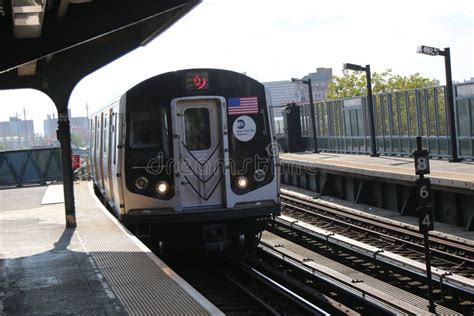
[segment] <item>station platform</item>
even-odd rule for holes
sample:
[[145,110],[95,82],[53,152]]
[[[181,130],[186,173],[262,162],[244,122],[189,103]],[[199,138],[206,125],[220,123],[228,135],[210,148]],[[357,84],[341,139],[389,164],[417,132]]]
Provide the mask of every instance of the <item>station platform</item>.
[[119,224],[117,220],[98,202],[87,183],[82,182],[74,184],[77,220],[78,225],[76,229],[65,228],[64,209],[61,186],[15,188],[0,190],[0,315],[39,314],[132,315],[223,315],[223,313],[175,273],[134,236]]
[[[387,156],[371,157],[367,155],[328,153],[320,153],[316,154],[307,152],[299,153],[284,153],[280,154],[281,163],[291,163],[314,168],[323,168],[327,170],[331,170],[381,178],[414,182],[416,178],[414,166],[414,158]],[[474,192],[474,162],[467,162],[451,163],[445,160],[430,159],[430,166],[431,172],[428,176],[431,180],[432,185],[471,190]]]
[[[392,211],[402,216],[417,216],[418,201],[416,189],[416,179],[414,162],[413,158],[390,156],[371,157],[367,155],[328,153],[323,152],[319,153],[300,152],[300,153],[280,153],[281,173],[281,183],[314,192],[321,196],[330,196],[358,204],[362,204]],[[430,159],[430,173],[426,177],[430,179],[433,192],[433,200],[432,207],[435,221],[445,224],[456,226],[468,231],[474,231],[474,162],[467,162],[451,163],[445,160]]]

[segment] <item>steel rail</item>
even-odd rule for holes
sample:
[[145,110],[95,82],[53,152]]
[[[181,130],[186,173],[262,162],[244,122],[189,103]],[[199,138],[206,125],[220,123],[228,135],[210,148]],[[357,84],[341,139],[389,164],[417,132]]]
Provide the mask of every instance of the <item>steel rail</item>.
[[[316,213],[313,211],[307,210],[295,205],[282,202],[282,205],[293,210],[295,210],[304,214],[310,214],[315,217],[321,218],[331,223],[336,223],[345,227],[348,227],[356,231],[363,232],[366,236],[370,236],[380,238],[380,240],[391,240],[400,244],[404,246],[409,246],[418,250],[416,250],[420,255],[423,251],[423,245],[398,237],[384,233],[379,232],[373,229],[368,228],[352,223],[347,222],[343,220],[335,218],[325,215]],[[435,249],[431,249],[431,252],[436,254],[441,257],[447,257],[456,260],[456,262],[449,262],[453,266],[461,265],[466,262],[473,263],[469,258],[459,257],[459,256]],[[444,262],[448,262],[447,260],[443,258]],[[369,225],[375,226],[373,223]],[[399,234],[403,234],[400,230]]]
[[258,279],[266,284],[276,291],[283,295],[309,312],[313,314],[319,314],[328,316],[331,314],[326,311],[289,289],[278,282],[272,279],[256,269],[245,264],[244,267],[247,271],[250,274],[254,277]]
[[228,275],[224,276],[233,284],[251,298],[267,310],[270,314],[275,315],[282,315],[278,311],[268,304],[266,302],[256,295],[246,287],[240,283],[232,277]]
[[[422,237],[420,233],[407,228],[384,223],[352,213],[332,208],[304,200],[284,194],[281,194],[283,206],[294,208],[300,211],[332,221],[334,221],[346,226],[372,234],[376,233],[380,236],[404,243],[423,250]],[[469,266],[474,266],[474,259],[470,259],[474,256],[474,248],[466,244],[438,237],[430,236],[430,243],[432,246],[431,252],[436,254],[442,257],[446,257],[455,260],[459,263],[466,262]],[[304,209],[293,204],[291,202],[300,204],[317,210],[321,210],[333,214],[340,218],[348,218],[357,221],[366,225],[370,225],[400,235],[417,239],[419,243],[414,242],[384,233],[376,232],[372,229],[366,228],[362,226],[347,222],[343,220],[326,215],[320,214],[313,211]],[[461,252],[466,254],[466,256],[461,256],[445,251],[440,250],[439,248],[447,248],[453,251]],[[290,201],[290,203],[284,201]]]
[[294,267],[306,272],[317,278],[329,283],[347,293],[355,296],[369,304],[373,305],[385,310],[389,313],[398,314],[404,314],[431,315],[431,313],[421,309],[409,303],[383,292],[373,288],[368,285],[353,279],[345,275],[330,268],[314,262],[305,260],[305,258],[287,249],[271,245],[268,241],[262,240],[259,247],[264,252],[289,264]]
[[[275,218],[275,222],[297,232],[305,234],[318,239],[327,243],[353,251],[366,257],[414,274],[423,277],[426,275],[425,267],[422,263],[382,249],[372,246],[363,243],[304,222],[295,219],[284,215]],[[449,286],[467,293],[474,295],[474,280],[451,273],[441,269],[436,268],[432,270],[432,279],[440,283],[444,286]]]

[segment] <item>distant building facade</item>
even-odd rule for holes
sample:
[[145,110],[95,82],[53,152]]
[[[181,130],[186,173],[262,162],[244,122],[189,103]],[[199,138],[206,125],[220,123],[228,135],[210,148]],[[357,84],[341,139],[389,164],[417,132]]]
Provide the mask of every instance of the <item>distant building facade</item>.
[[10,117],[8,121],[0,122],[0,142],[3,148],[15,149],[26,148],[34,146],[35,138],[35,133],[33,120],[22,120],[17,117]]
[[56,137],[57,123],[57,119],[55,118],[55,114],[49,115],[48,113],[47,118],[47,119],[43,121],[43,125],[45,141],[49,143],[51,143],[57,140]]
[[[43,122],[43,127],[44,135],[36,135],[33,120],[22,120],[17,117],[10,117],[8,121],[0,122],[0,150],[10,150],[49,146],[59,146],[56,134],[58,124],[56,114],[48,114]],[[84,147],[88,145],[89,137],[89,121],[87,117],[71,117],[71,113],[69,111],[70,126],[73,146]]]
[[[312,84],[312,88],[313,98],[315,102],[318,101],[325,100],[327,95],[328,85],[332,77],[332,68],[317,68],[315,73],[310,73],[306,76],[303,77],[303,80],[311,79]],[[306,91],[308,89],[305,87]]]
[[[71,135],[75,135],[79,137],[87,142],[88,138],[89,130],[89,121],[87,117],[72,117],[69,110],[69,117],[70,123]],[[54,114],[50,115],[47,115],[47,119],[43,121],[45,139],[48,144],[52,144],[57,142],[56,136],[57,124],[57,119]],[[72,145],[78,145],[77,143]]]
[[263,83],[265,87],[269,90],[271,96],[272,106],[274,109],[274,116],[282,116],[281,112],[283,109],[283,107],[289,103],[302,101],[304,91],[301,86],[290,81],[276,81],[270,82]]
[[[293,102],[298,103],[309,103],[308,90],[308,86],[304,84],[296,84],[289,81],[274,81],[272,82],[263,82],[264,86],[269,90],[271,95],[272,105],[274,108],[274,116],[277,117],[282,116],[281,111],[283,106]],[[326,100],[328,84],[332,77],[332,68],[317,68],[315,73],[310,73],[301,79],[306,80],[311,79],[312,83],[312,90],[314,102]]]

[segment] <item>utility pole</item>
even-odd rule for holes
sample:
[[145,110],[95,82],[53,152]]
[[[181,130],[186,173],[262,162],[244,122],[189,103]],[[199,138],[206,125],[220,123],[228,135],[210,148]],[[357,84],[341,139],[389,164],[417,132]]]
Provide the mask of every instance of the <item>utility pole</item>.
[[20,134],[19,123],[18,114],[16,111],[16,123],[17,135],[18,145],[18,149],[21,149],[21,143]]
[[26,112],[25,107],[23,107],[24,117],[25,134],[26,143],[26,147],[28,150],[29,146],[28,133],[28,129],[26,117]]
[[447,105],[446,107],[448,116],[450,139],[450,145],[451,157],[448,162],[461,162],[460,158],[458,157],[457,138],[457,133],[455,123],[455,116],[454,101],[453,92],[452,73],[451,69],[450,48],[448,47],[444,48],[444,50],[439,49],[439,48],[422,45],[417,48],[417,53],[423,54],[431,56],[444,56],[445,67],[446,83],[446,93]]
[[317,133],[316,122],[315,111],[312,92],[312,82],[310,77],[308,80],[293,78],[292,77],[291,82],[300,84],[304,84],[308,85],[309,101],[311,121],[311,129],[313,141],[313,153],[319,153],[318,146]]
[[[86,101],[86,113],[87,123],[88,131],[89,135],[92,135],[90,128],[91,128],[90,124],[89,113],[88,107],[88,103]],[[88,147],[90,147],[91,140],[89,136],[88,141]]]
[[374,113],[373,100],[371,78],[371,74],[370,65],[366,65],[365,67],[359,65],[348,63],[343,64],[343,69],[358,71],[366,71],[366,79],[367,83],[366,87],[367,91],[367,100],[369,120],[369,128],[371,143],[371,150],[370,157],[378,157],[376,138],[375,129],[375,124]]

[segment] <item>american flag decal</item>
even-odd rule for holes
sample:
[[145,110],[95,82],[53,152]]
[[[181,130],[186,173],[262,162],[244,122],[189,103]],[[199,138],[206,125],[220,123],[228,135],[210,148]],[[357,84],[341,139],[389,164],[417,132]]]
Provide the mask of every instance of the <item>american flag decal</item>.
[[254,114],[258,114],[258,98],[256,97],[235,97],[231,98],[228,98],[228,115],[233,115]]

